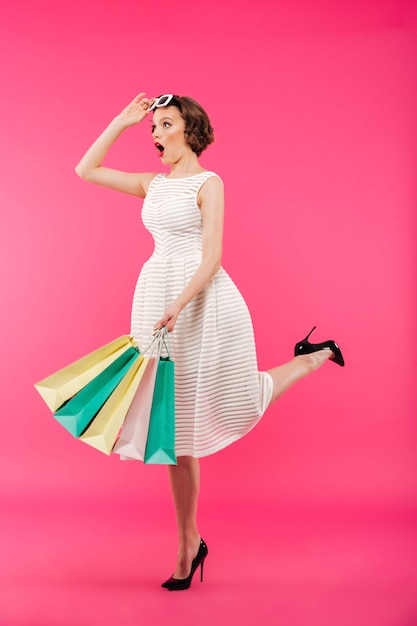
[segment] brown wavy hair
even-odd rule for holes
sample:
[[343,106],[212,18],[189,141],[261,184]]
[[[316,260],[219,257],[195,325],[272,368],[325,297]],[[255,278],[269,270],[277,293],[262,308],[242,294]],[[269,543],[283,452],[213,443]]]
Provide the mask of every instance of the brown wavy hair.
[[185,124],[185,135],[186,141],[193,151],[199,157],[204,150],[214,141],[214,132],[207,113],[199,103],[193,99],[187,96],[179,96],[175,95],[168,106],[174,106],[178,108]]

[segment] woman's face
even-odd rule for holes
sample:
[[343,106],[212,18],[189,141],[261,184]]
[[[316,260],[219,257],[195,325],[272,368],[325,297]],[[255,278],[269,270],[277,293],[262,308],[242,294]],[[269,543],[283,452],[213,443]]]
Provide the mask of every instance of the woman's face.
[[172,106],[160,107],[155,110],[153,114],[152,127],[152,136],[161,159],[164,164],[169,164],[176,163],[187,150],[191,150],[189,146],[186,142],[184,133],[185,129],[185,124],[177,107]]

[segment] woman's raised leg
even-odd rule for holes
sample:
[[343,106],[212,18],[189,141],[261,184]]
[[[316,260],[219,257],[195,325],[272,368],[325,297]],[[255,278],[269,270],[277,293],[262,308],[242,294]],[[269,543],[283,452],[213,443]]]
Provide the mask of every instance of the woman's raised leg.
[[184,579],[190,575],[192,560],[196,557],[200,544],[200,535],[197,526],[197,512],[200,482],[200,468],[198,459],[188,456],[179,456],[177,460],[177,465],[168,466],[171,489],[174,501],[178,532],[178,555],[174,578]]
[[282,365],[276,367],[268,371],[272,378],[273,382],[273,390],[271,402],[272,403],[296,382],[321,367],[333,354],[330,350],[324,349],[313,353],[297,356],[290,361]]

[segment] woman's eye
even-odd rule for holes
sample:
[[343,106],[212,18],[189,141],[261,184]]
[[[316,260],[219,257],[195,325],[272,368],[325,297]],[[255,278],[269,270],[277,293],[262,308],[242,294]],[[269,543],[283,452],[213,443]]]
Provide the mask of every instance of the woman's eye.
[[163,122],[165,123],[163,124],[165,128],[169,127],[171,125],[167,122]]
[[154,126],[156,125],[152,125],[151,128],[151,133],[153,133],[154,132],[156,127]]

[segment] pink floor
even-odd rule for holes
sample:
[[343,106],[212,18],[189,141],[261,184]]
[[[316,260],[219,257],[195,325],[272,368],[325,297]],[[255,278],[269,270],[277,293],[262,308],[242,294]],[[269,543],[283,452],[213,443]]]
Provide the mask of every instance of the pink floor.
[[237,506],[203,506],[204,530],[210,553],[206,563],[204,584],[195,579],[189,591],[170,593],[160,588],[160,583],[171,574],[175,549],[172,543],[171,511],[161,514],[152,503],[84,502],[60,499],[53,502],[31,501],[5,502],[2,513],[0,611],[0,626],[104,626],[118,624],[183,624],[220,625],[229,623],[300,626],[415,626],[417,622],[417,549],[416,518],[401,511],[333,510],[297,510],[288,507],[280,509],[246,503]]

